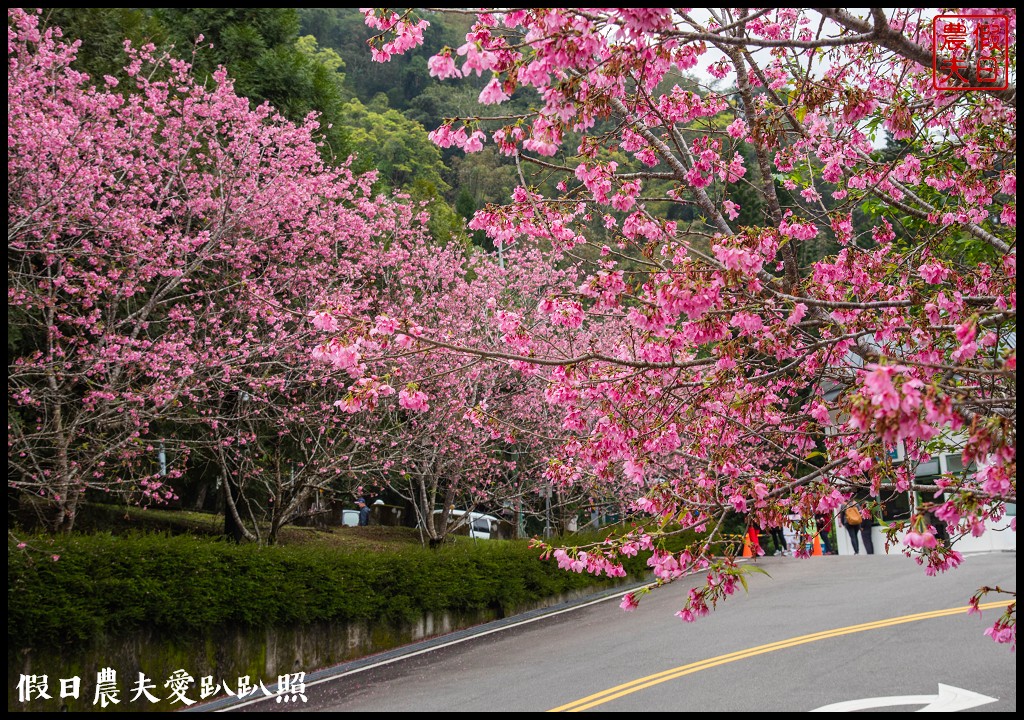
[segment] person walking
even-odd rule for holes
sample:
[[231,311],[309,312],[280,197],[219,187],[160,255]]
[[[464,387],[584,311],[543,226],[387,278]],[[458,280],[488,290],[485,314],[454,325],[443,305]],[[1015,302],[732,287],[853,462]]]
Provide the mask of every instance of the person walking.
[[804,556],[811,556],[813,550],[815,537],[818,536],[818,527],[815,517],[812,516],[807,518],[801,534],[800,543],[803,549]]
[[860,533],[860,528],[863,523],[863,519],[861,515],[856,501],[851,500],[845,507],[841,515],[843,525],[847,530],[854,553],[859,555],[860,545],[859,541]]
[[367,526],[369,523],[370,509],[363,497],[357,498],[356,503],[359,513],[359,520],[358,522],[359,526]]
[[831,539],[832,523],[833,518],[830,514],[825,513],[815,515],[822,551],[824,555],[834,554],[834,550],[833,543]]
[[787,548],[783,555],[795,556],[799,548],[799,534],[798,530],[802,521],[801,516],[795,512],[791,512],[788,516],[788,522],[785,523],[782,528],[784,540],[787,544]]
[[775,525],[769,527],[770,536],[773,543],[775,556],[779,556],[786,555],[788,548],[783,529],[781,525]]

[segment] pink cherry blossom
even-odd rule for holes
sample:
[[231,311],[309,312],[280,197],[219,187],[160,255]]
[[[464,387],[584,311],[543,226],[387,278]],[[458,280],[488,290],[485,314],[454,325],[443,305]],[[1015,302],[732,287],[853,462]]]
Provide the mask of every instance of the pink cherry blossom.
[[633,593],[628,593],[624,595],[619,607],[625,611],[634,611],[639,605]]
[[509,99],[510,96],[504,91],[500,82],[496,77],[489,82],[481,92],[479,96],[479,103],[486,105],[499,104]]
[[461,72],[456,66],[453,58],[450,53],[442,53],[431,57],[428,61],[429,74],[442,80],[453,77],[457,78],[462,76]]

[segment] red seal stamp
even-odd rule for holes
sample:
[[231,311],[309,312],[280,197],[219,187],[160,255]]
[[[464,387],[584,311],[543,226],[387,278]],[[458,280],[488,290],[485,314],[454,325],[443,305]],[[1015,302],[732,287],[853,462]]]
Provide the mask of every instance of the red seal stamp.
[[1001,90],[1009,87],[1009,47],[1008,38],[1009,18],[1004,15],[981,14],[977,15],[939,15],[933,19],[933,88],[940,90],[958,91],[977,90]]

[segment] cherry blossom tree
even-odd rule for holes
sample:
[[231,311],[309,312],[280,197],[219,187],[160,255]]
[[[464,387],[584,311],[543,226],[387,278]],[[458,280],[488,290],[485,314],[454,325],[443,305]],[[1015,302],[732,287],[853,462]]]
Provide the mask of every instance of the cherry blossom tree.
[[[534,242],[587,274],[574,294],[556,293],[540,302],[551,323],[526,329],[489,357],[544,368],[569,425],[578,431],[547,470],[552,481],[571,485],[591,476],[624,489],[653,520],[609,543],[558,555],[562,563],[598,573],[618,570],[617,554],[648,547],[659,585],[689,572],[706,572],[707,584],[692,591],[678,615],[693,621],[735,590],[743,568],[711,551],[716,534],[734,511],[761,528],[820,513],[834,514],[855,492],[874,496],[913,490],[935,499],[911,519],[890,524],[888,537],[932,573],[950,570],[965,560],[952,543],[937,543],[924,509],[949,524],[953,536],[981,532],[1016,500],[1015,306],[1015,86],[988,71],[1015,58],[1015,9],[962,11],[972,29],[988,22],[976,13],[1003,16],[1006,25],[985,25],[988,48],[973,40],[933,57],[933,18],[912,10],[776,9],[526,8],[480,13],[460,48],[438,48],[428,67],[437,79],[488,75],[479,101],[498,110],[449,120],[430,133],[437,145],[475,152],[492,142],[515,165],[522,181],[509,202],[479,210],[469,227],[485,231],[498,247]],[[367,9],[366,23],[379,31],[371,52],[381,62],[421,43],[430,11]],[[572,355],[546,341],[567,312],[595,338],[592,347]],[[913,466],[939,451],[958,451],[968,471],[921,483]],[[710,541],[673,554],[658,542],[675,527],[710,531]],[[515,93],[535,93],[534,111],[502,116],[499,106]],[[1010,602],[992,637],[1015,643],[1015,600]],[[417,342],[446,344],[428,329]],[[908,462],[892,462],[900,446]]]
[[9,250],[8,297],[13,354],[9,348],[9,486],[41,496],[49,503],[49,526],[69,531],[85,487],[109,490],[127,487],[166,498],[162,481],[143,460],[148,451],[143,438],[155,414],[175,401],[187,370],[170,361],[176,350],[156,334],[159,301],[189,277],[187,264],[175,268],[170,258],[185,258],[190,248],[168,242],[163,252],[153,248],[169,203],[181,203],[174,195],[153,203],[153,190],[172,180],[161,180],[150,159],[132,139],[155,132],[152,114],[147,122],[144,99],[129,105],[116,93],[86,85],[86,78],[70,69],[74,48],[57,40],[52,32],[40,33],[35,15],[9,10]]
[[[334,405],[352,383],[311,356],[310,309],[328,307],[360,313],[365,248],[402,234],[427,237],[410,212],[370,193],[373,176],[355,177],[347,167],[326,167],[319,158],[313,118],[296,127],[265,105],[252,111],[222,70],[208,87],[196,83],[186,62],[155,55],[153,48],[131,49],[127,74],[137,86],[122,94],[113,77],[100,84],[73,69],[76,45],[61,41],[58,29],[41,30],[35,14],[9,10],[9,487],[38,500],[52,530],[70,531],[86,490],[120,494],[143,502],[173,500],[171,485],[192,457],[217,466],[232,527],[246,535],[236,502],[249,506],[246,521],[271,506],[271,541],[282,524],[308,508],[310,497],[326,487],[340,467],[334,448],[345,424]],[[178,458],[167,472],[156,464],[159,445]]]
[[[510,329],[535,320],[537,288],[574,287],[572,272],[553,271],[538,252],[512,252],[502,266],[478,252],[468,255],[455,243],[440,248],[411,235],[396,237],[364,256],[365,294],[374,319],[351,316],[340,318],[327,310],[314,321],[327,331],[327,338],[312,354],[358,378],[336,405],[353,419],[347,430],[349,474],[362,483],[390,488],[410,505],[426,538],[433,547],[443,542],[449,530],[449,510],[453,507],[530,505],[544,479],[538,461],[566,436],[558,419],[542,398],[546,387],[530,366],[489,365],[441,346],[415,346],[422,327],[430,327],[449,344],[493,347],[501,333],[492,326],[496,318]],[[347,336],[357,341],[349,346],[338,339]]]

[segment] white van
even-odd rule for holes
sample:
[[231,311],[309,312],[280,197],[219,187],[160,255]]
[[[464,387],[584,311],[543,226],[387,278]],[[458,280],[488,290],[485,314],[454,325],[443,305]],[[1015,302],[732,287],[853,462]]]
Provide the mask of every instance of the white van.
[[[448,516],[449,530],[461,536],[468,524],[468,534],[471,538],[485,540],[498,538],[499,524],[499,519],[492,515],[461,510],[450,510]],[[436,520],[443,512],[439,510],[434,513]]]

